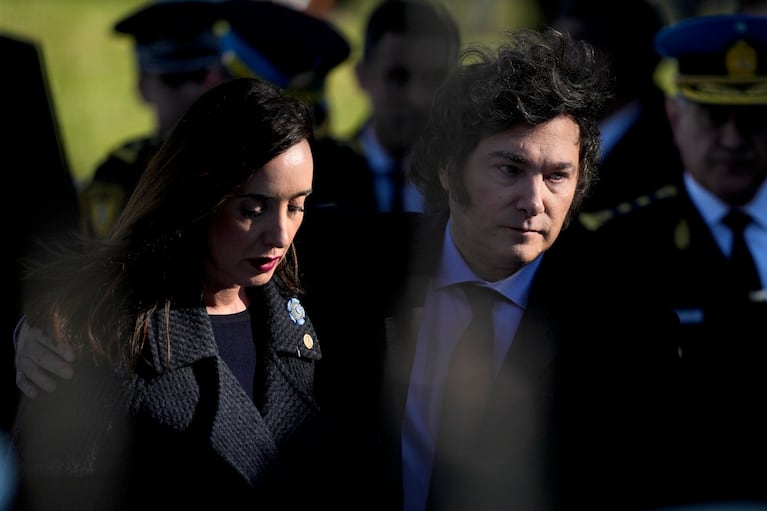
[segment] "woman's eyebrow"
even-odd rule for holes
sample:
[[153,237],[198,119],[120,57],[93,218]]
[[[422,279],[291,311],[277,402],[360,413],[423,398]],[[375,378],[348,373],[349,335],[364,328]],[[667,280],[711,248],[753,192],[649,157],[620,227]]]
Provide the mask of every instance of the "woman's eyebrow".
[[[278,198],[277,196],[265,194],[257,193],[245,193],[241,194],[238,194],[233,197],[238,198],[246,198],[257,199],[261,200],[274,199]],[[310,195],[314,191],[310,188],[297,192],[287,199],[293,199]]]

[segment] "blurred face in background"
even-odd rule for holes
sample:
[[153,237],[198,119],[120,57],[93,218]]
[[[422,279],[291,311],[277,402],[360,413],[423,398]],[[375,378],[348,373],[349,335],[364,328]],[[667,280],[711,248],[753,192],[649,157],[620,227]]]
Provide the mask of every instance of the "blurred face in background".
[[139,91],[143,100],[154,111],[156,131],[162,139],[169,133],[175,124],[193,103],[198,98],[205,92],[224,81],[222,74],[216,69],[209,69],[186,73],[155,73],[142,70],[139,79]]
[[686,169],[696,181],[727,204],[742,205],[751,200],[767,176],[767,105],[732,106],[701,104],[679,97],[667,98],[666,107],[668,116],[679,151]]
[[369,57],[358,64],[356,68],[358,83],[367,94],[371,103],[376,136],[383,147],[395,158],[401,158],[409,152],[424,123],[435,92],[454,67],[454,51],[449,44],[436,38],[389,32],[383,36]]

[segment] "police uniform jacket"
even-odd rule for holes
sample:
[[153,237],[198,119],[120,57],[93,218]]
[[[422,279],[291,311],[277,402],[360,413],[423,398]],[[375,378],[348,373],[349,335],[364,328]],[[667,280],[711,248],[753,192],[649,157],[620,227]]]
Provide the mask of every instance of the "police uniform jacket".
[[687,414],[683,439],[687,443],[686,468],[680,472],[680,488],[686,482],[685,498],[694,501],[716,501],[742,499],[767,499],[767,471],[749,468],[759,466],[767,456],[767,412],[761,404],[767,383],[767,346],[764,328],[767,301],[739,296],[732,290],[725,257],[683,186],[679,184],[656,199],[614,218],[597,231],[594,242],[602,253],[604,270],[628,290],[650,293],[653,301],[675,311],[681,320],[679,347],[685,394],[680,404]]
[[[562,239],[546,253],[534,281],[528,305],[493,388],[489,406],[474,445],[475,457],[456,473],[448,473],[439,488],[432,488],[430,509],[483,510],[520,509],[550,510],[569,509],[640,509],[666,502],[675,459],[673,410],[678,359],[673,338],[677,318],[636,300],[629,293],[615,294],[588,263],[588,256],[578,258],[583,246],[567,247]],[[434,276],[446,219],[424,227],[403,301],[397,312],[388,319],[386,333],[387,365],[383,414],[388,444],[384,455],[391,477],[391,509],[401,508],[401,462],[400,431],[418,328],[427,288]]]
[[[258,355],[257,382],[252,401],[219,355],[210,321],[203,304],[169,310],[170,325],[166,332],[163,311],[155,313],[149,328],[145,354],[137,370],[126,377],[107,367],[79,359],[75,378],[51,395],[24,402],[17,427],[17,439],[24,478],[20,509],[165,509],[191,506],[212,509],[277,509],[294,509],[329,498],[342,509],[338,468],[344,465],[337,448],[343,436],[335,422],[315,402],[315,363],[322,357],[314,329],[308,317],[302,325],[292,320],[286,306],[287,298],[272,283],[253,291],[252,320]],[[169,335],[172,343],[169,360],[166,344]]]
[[157,136],[145,136],[127,141],[109,153],[96,169],[91,180],[79,194],[81,217],[81,229],[86,234],[102,238],[108,237],[112,228],[136,186],[149,161],[159,148],[163,141]]

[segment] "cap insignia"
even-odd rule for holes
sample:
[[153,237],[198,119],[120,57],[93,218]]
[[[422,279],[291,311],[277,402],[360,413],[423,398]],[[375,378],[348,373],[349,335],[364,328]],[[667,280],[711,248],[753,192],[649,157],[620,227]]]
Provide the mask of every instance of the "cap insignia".
[[755,76],[757,68],[757,51],[744,40],[737,40],[728,50],[726,54],[725,60],[728,76],[736,78],[746,78]]

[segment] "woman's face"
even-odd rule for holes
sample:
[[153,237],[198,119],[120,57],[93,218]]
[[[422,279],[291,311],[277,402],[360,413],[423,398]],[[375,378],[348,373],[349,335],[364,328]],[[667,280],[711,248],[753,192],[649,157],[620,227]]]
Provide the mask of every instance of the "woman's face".
[[206,286],[210,289],[224,289],[241,286],[259,286],[267,283],[290,246],[303,220],[305,200],[312,190],[313,160],[309,144],[305,139],[270,161],[255,173],[242,187],[238,194],[224,202],[213,215],[209,226],[208,239],[208,254],[206,260]]

